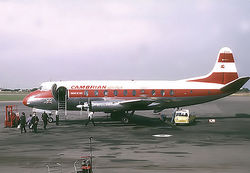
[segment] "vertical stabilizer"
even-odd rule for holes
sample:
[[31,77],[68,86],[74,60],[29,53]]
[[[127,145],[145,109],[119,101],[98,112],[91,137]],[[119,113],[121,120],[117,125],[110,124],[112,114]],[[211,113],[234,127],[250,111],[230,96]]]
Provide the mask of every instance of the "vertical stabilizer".
[[220,84],[226,84],[238,78],[238,75],[236,67],[235,62],[231,49],[227,47],[223,47],[219,52],[216,63],[213,69],[209,74],[205,76],[192,79],[191,79],[187,81],[198,82],[217,83]]

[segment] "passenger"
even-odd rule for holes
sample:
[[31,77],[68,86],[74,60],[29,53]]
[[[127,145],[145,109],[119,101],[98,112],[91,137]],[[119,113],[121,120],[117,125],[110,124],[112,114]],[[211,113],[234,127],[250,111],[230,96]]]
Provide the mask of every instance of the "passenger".
[[44,111],[43,115],[42,113],[42,118],[44,126],[44,130],[46,130],[46,128],[48,121],[48,116],[46,112]]
[[20,118],[20,125],[21,133],[23,133],[23,129],[26,134],[26,127],[25,129],[26,123],[26,119],[25,114],[23,111],[22,114]]
[[32,114],[30,114],[29,118],[28,118],[26,123],[28,124],[29,129],[32,129],[32,125],[33,126],[31,122],[32,118]]
[[11,119],[12,123],[12,127],[18,127],[19,122],[15,113],[12,113]]
[[8,120],[10,123],[11,119],[11,112],[8,111]]
[[90,121],[91,121],[94,126],[95,126],[94,119],[93,118],[93,114],[95,113],[91,112],[88,114],[88,120],[85,125],[86,127]]
[[58,111],[55,112],[56,116],[56,125],[59,125],[59,118]]
[[37,128],[39,120],[39,119],[36,114],[37,113],[34,113],[31,121],[33,126],[33,129],[34,133],[37,133]]

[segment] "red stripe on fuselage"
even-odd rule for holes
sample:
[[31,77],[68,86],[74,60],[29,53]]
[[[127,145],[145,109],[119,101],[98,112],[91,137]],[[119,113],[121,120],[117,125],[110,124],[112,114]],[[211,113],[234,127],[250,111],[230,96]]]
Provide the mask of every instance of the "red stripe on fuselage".
[[[140,97],[186,97],[199,96],[214,95],[221,94],[223,93],[219,90],[215,89],[154,89],[116,89],[118,90],[113,89],[110,89],[106,90],[69,90],[69,97],[72,98],[91,97]],[[84,91],[88,91],[88,95],[84,95]],[[128,95],[124,95],[124,90],[126,90]],[[108,92],[107,96],[104,95],[104,92]],[[98,95],[95,94],[95,91],[98,91]],[[113,94],[117,91],[117,96]],[[135,95],[133,95],[133,91],[135,91]]]
[[234,63],[235,62],[233,56],[233,54],[231,53],[220,53],[219,57],[218,62],[230,62]]
[[189,80],[189,82],[204,82],[211,83],[226,84],[238,78],[238,74],[235,72],[213,72],[211,75],[205,78],[192,80]]
[[[71,90],[70,88],[69,93],[69,98],[73,98],[102,97],[118,97],[120,98],[135,97],[139,98],[144,97],[188,97],[199,96],[218,95],[223,93],[220,90],[216,89],[120,89],[114,90],[116,89],[100,90]],[[35,96],[35,98],[53,98],[51,91],[42,91],[38,90],[29,94],[27,97]],[[88,96],[84,96],[84,91],[88,91]],[[104,91],[106,92],[107,91],[108,92],[107,96],[104,96]],[[124,90],[126,90],[128,95],[124,95]],[[98,95],[95,95],[95,91],[98,91]],[[114,94],[115,91],[117,91],[117,95]],[[133,91],[135,91],[135,95],[133,95]],[[155,90],[155,94],[151,93]]]

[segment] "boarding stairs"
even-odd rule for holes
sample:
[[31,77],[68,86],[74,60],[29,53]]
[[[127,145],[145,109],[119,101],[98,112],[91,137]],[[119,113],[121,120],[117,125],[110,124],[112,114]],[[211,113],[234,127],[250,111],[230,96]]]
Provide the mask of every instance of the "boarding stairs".
[[61,120],[66,120],[67,118],[67,102],[64,100],[59,100],[58,103],[58,114]]

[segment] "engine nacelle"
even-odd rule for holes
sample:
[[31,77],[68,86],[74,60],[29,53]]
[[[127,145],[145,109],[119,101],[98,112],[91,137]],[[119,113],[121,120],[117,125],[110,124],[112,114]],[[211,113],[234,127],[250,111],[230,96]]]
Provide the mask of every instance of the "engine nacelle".
[[90,105],[90,110],[94,112],[107,112],[117,110],[117,111],[122,110],[124,109],[124,105],[123,107],[120,103],[119,105],[119,102],[105,101],[92,101]]

